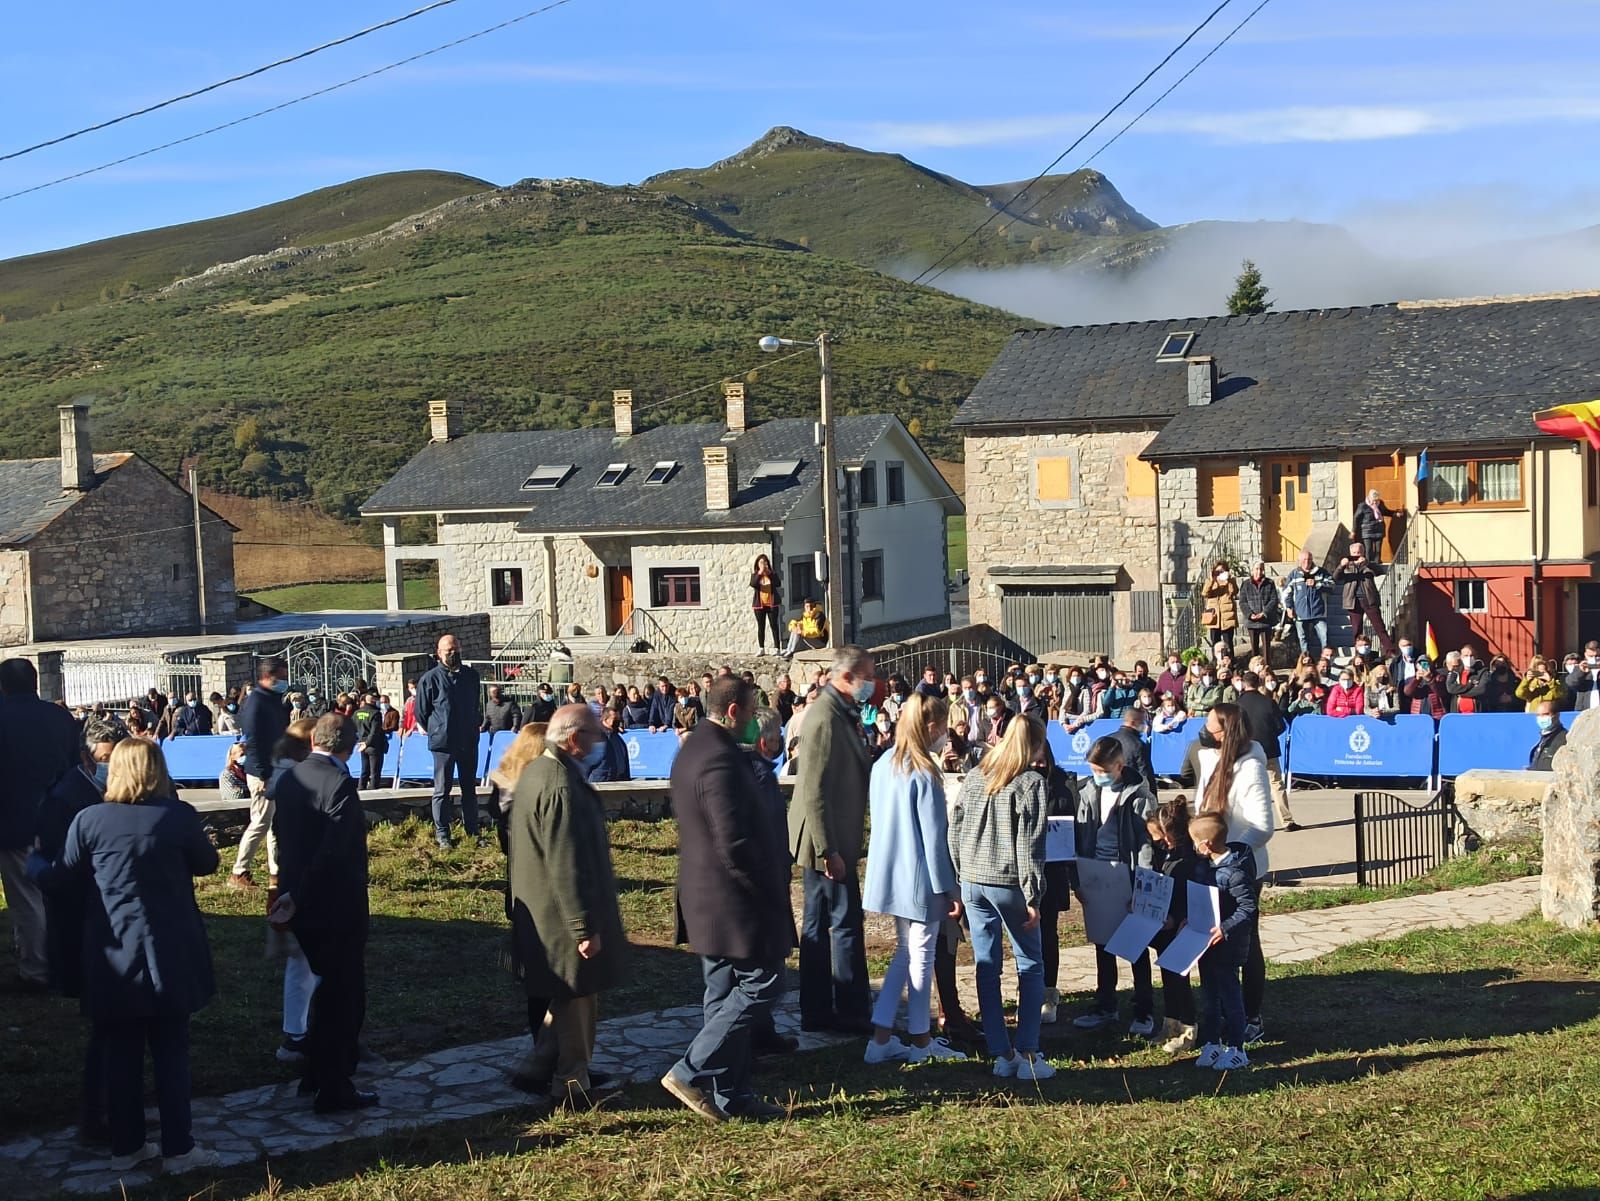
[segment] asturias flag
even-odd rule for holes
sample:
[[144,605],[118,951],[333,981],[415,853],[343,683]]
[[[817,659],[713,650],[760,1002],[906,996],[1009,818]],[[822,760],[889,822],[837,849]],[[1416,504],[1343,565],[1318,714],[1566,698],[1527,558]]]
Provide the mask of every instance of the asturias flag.
[[1596,450],[1600,450],[1600,399],[1567,404],[1536,412],[1533,416],[1535,423],[1540,430],[1553,436],[1586,441]]

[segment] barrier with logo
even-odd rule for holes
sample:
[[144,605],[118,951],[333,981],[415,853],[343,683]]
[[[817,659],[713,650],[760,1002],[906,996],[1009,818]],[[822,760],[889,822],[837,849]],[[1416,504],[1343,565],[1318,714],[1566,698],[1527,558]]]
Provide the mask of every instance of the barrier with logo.
[[1433,778],[1434,761],[1434,719],[1424,715],[1400,715],[1385,719],[1367,718],[1335,718],[1308,713],[1293,721],[1289,763],[1285,768],[1286,782],[1296,775],[1347,777]]
[[1487,713],[1483,714],[1447,714],[1440,719],[1438,727],[1438,775],[1442,778],[1454,778],[1464,771],[1473,769],[1518,770],[1527,768],[1532,749],[1540,737],[1535,715],[1527,713]]
[[1085,758],[1096,739],[1114,733],[1121,725],[1120,719],[1107,719],[1095,720],[1071,734],[1058,722],[1049,723],[1047,729],[1047,739],[1058,767],[1086,778],[1091,774]]
[[1174,778],[1178,776],[1190,744],[1197,740],[1205,720],[1200,717],[1190,717],[1175,731],[1153,734],[1150,740],[1152,767],[1158,777]]
[[672,765],[680,744],[677,734],[668,732],[653,734],[646,731],[624,731],[621,737],[628,747],[630,772],[634,780],[670,778]]

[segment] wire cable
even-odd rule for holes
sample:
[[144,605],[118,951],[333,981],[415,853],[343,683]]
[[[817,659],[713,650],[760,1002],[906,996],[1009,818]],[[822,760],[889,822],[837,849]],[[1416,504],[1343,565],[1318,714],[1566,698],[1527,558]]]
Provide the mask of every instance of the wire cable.
[[1010,206],[1023,196],[1103,124],[1208,25],[1232,0],[1222,1],[1179,43],[1136,84],[1131,88],[1036,176],[1020,188],[1005,202],[943,255],[928,266],[910,282],[921,283],[928,275],[947,261],[1001,215],[1008,212]]
[[434,0],[420,8],[263,65],[130,112],[0,155],[0,163],[92,133],[254,77],[279,67],[303,60],[323,51],[350,43],[373,33],[393,27],[432,11],[458,2],[458,0]]
[[345,88],[510,27],[573,2],[573,0],[552,0],[542,6],[478,31],[345,80],[296,97],[195,133],[111,161],[5,194],[0,195],[0,203],[94,174],[237,126]]
[[735,379],[751,370],[757,370],[763,365],[771,365],[804,355],[812,353],[815,347],[809,346],[773,359],[759,360],[756,365],[742,371],[730,374],[669,396],[661,400],[637,406],[633,410],[635,414],[652,410],[661,407]]

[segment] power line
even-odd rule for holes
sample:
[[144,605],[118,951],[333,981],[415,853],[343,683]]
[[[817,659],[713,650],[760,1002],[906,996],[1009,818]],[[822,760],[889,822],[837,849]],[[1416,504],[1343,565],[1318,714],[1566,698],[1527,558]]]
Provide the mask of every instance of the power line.
[[[633,408],[635,414],[661,407],[735,379],[746,372],[740,372],[730,374],[669,396],[661,400]],[[773,365],[797,357],[811,353],[814,347],[809,347],[770,359],[758,361],[757,365],[747,370],[757,370],[762,365]]]
[[932,272],[946,262],[1025,194],[1104,123],[1209,24],[1232,0],[1223,0],[1194,29],[1141,79],[1037,175],[1022,187],[959,242],[915,277],[911,283],[920,283]]
[[0,196],[2,202],[88,176],[214,134],[375,77],[510,27],[568,4],[573,0],[552,0],[542,6],[478,31],[345,80],[206,129],[108,162]]
[[420,8],[263,65],[142,108],[0,155],[0,163],[104,129],[265,73],[278,67],[303,60],[323,51],[349,43],[376,32],[396,26],[419,16],[454,3],[459,0],[434,0]]

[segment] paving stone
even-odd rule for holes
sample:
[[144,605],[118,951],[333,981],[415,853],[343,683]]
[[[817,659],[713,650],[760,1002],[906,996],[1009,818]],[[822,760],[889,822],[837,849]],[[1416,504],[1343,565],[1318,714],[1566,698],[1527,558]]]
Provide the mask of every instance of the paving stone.
[[657,1049],[686,1047],[698,1031],[698,1027],[691,1028],[679,1023],[670,1025],[663,1023],[654,1024],[640,1023],[626,1030],[623,1035],[627,1040],[645,1048]]
[[479,1083],[499,1078],[500,1074],[496,1069],[481,1064],[462,1062],[438,1072],[432,1078],[432,1084],[438,1088],[448,1088],[461,1085]]

